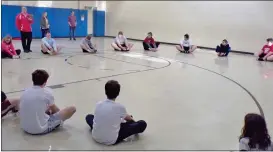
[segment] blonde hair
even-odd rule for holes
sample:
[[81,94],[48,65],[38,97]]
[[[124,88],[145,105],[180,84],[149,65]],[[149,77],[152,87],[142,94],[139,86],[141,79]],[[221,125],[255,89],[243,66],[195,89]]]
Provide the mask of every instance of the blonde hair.
[[2,40],[2,42],[3,42],[7,41],[5,40],[9,38],[11,41],[10,41],[11,43],[12,39],[11,35],[7,34]]

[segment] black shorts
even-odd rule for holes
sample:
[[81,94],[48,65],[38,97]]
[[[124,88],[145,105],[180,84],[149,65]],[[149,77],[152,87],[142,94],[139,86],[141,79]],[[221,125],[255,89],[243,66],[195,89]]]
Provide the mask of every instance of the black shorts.
[[[40,51],[44,54],[50,55],[49,54],[48,52],[43,52],[43,50]],[[45,45],[44,45],[49,51],[51,49],[49,48]]]
[[82,48],[83,53],[96,53],[97,51],[98,50],[94,50],[93,48],[94,52],[90,52]]
[[189,51],[190,49],[190,47],[187,47],[183,46],[184,51]]
[[119,44],[123,47],[127,47],[126,44]]
[[44,52],[41,50],[42,53],[48,55],[50,54],[48,52]]
[[263,58],[268,54],[265,53],[263,53],[259,55],[259,58]]

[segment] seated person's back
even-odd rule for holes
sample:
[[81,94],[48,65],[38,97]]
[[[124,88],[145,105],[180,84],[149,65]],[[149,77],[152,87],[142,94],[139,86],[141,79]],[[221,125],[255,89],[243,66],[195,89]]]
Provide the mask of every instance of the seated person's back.
[[103,143],[107,145],[110,145],[115,143],[118,137],[119,132],[120,128],[120,125],[126,116],[127,114],[126,110],[124,106],[111,100],[107,99],[107,100],[97,103],[94,115],[94,121],[92,133],[93,138],[98,142]]
[[120,104],[115,102],[115,101],[119,94],[120,90],[120,85],[116,80],[111,80],[106,83],[105,88],[105,92],[108,98],[104,101],[97,103],[94,115],[90,114],[86,115],[86,122],[90,127],[92,131],[92,136],[94,140],[100,143],[107,145],[113,145],[118,143],[131,136],[136,134],[143,133],[147,126],[146,122],[143,120],[135,121],[132,116],[128,115],[124,106]]
[[49,116],[44,112],[47,110],[48,106],[49,105],[54,103],[54,98],[51,92],[48,88],[43,88],[39,86],[33,86],[25,91],[22,96],[20,100],[21,100],[20,105],[20,120],[21,128],[25,131],[32,134],[38,134],[44,132],[48,128],[48,124]]

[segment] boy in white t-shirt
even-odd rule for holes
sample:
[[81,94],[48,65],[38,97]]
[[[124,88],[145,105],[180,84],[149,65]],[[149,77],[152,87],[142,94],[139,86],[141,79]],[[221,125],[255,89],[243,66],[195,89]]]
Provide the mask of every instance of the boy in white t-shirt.
[[185,33],[184,38],[185,39],[181,40],[180,45],[176,45],[177,50],[181,52],[182,53],[191,53],[197,49],[197,46],[191,44],[193,43],[191,41],[188,34],[186,34]]
[[133,44],[132,43],[128,43],[128,41],[126,37],[124,36],[122,31],[121,30],[118,34],[118,35],[114,40],[114,41],[111,45],[114,49],[116,51],[130,51],[130,50],[133,46]]
[[52,94],[52,91],[45,87],[48,79],[50,75],[44,70],[35,70],[32,74],[33,87],[25,90],[22,95],[20,99],[20,107],[19,105],[20,113],[20,124],[22,129],[26,132],[30,134],[45,134],[50,132],[54,130],[60,126],[62,122],[70,118],[75,112],[76,108],[72,106],[65,108],[61,110],[56,106],[54,102],[54,98]]
[[[111,80],[106,83],[105,88],[105,92],[107,96],[107,100],[96,103],[96,106],[94,115],[90,114],[86,116],[86,122],[90,127],[92,131],[92,136],[94,140],[100,143],[107,145],[111,145],[116,144],[122,141],[128,137],[132,135],[144,132],[147,126],[146,122],[142,120],[135,122],[132,117],[133,116],[128,115],[124,106],[120,104],[115,102],[116,97],[119,95],[120,89],[120,85],[116,80]],[[127,121],[124,123],[122,122]]]

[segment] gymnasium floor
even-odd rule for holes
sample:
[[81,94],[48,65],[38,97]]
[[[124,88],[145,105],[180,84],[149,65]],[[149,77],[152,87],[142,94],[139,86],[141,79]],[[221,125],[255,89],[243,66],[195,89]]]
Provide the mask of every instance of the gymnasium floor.
[[[32,44],[33,54],[23,54],[21,60],[2,60],[2,88],[9,98],[19,97],[23,89],[32,85],[31,80],[31,74],[35,69],[44,68],[51,74],[47,85],[53,88],[56,103],[60,108],[70,105],[76,105],[77,111],[74,116],[64,124],[64,128],[47,135],[39,136],[28,135],[21,131],[19,125],[19,118],[11,114],[2,119],[2,150],[238,150],[238,137],[243,124],[244,114],[251,112],[264,114],[268,123],[268,127],[273,137],[273,63],[257,62],[253,56],[230,53],[229,58],[218,58],[213,51],[199,50],[192,54],[182,54],[177,52],[174,46],[166,45],[161,45],[159,52],[143,52],[141,42],[134,42],[134,48],[130,53],[113,52],[110,46],[112,39],[106,38],[97,38],[95,41],[99,49],[99,53],[92,55],[82,54],[79,48],[80,38],[76,42],[58,38],[57,42],[65,46],[62,55],[51,57],[40,54],[40,40],[34,40]],[[127,141],[115,146],[105,146],[95,143],[92,138],[84,118],[88,113],[92,113],[96,102],[105,99],[104,90],[104,84],[111,79],[118,80],[122,86],[120,95],[117,101],[125,105],[129,113],[133,115],[135,119],[143,119],[147,121],[148,125],[146,132],[132,141]],[[17,47],[21,48],[20,41],[14,41]]]

